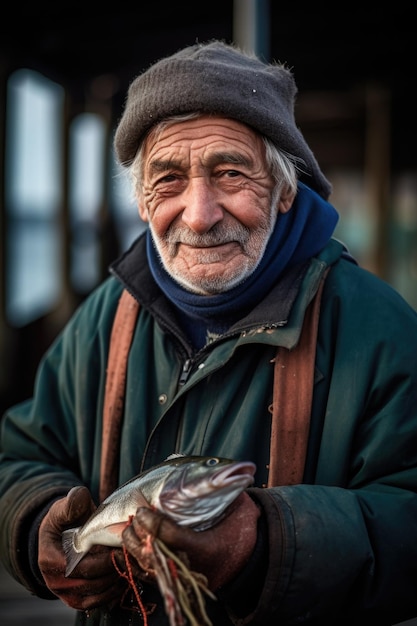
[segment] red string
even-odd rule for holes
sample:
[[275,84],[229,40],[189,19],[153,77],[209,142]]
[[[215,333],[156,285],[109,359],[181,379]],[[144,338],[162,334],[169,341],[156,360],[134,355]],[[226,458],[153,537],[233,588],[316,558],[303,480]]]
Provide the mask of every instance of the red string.
[[[115,559],[114,550],[111,554],[113,564],[116,570],[119,575],[127,580],[134,594],[142,615],[144,626],[148,626],[147,612],[145,607],[140,596],[139,591],[135,582],[131,565],[129,553],[123,544],[123,551],[127,573],[122,571],[118,566]],[[132,518],[134,516],[130,516],[127,525],[131,524]]]
[[173,580],[177,580],[178,578],[178,570],[176,566],[176,565],[172,559],[167,559],[167,563]]
[[134,579],[130,561],[128,553],[124,545],[123,547],[123,551],[127,570],[127,574],[121,570],[116,563],[114,555],[114,551],[112,551],[112,561],[115,568],[119,575],[126,579],[132,589],[141,612],[143,618],[144,626],[148,626],[147,613],[146,609],[143,603],[138,589]]

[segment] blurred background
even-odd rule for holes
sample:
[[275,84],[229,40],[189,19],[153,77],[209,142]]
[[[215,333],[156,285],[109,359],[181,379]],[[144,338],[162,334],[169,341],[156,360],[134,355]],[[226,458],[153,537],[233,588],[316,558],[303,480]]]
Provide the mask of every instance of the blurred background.
[[[154,61],[186,45],[215,38],[236,43],[268,60],[285,61],[294,73],[299,90],[296,108],[296,120],[334,189],[330,199],[341,215],[336,233],[362,265],[394,286],[417,309],[417,119],[415,101],[415,28],[409,1],[390,3],[385,8],[365,2],[340,4],[282,2],[275,0],[225,0],[129,3],[49,2],[50,1],[8,3],[0,23],[0,416],[8,406],[30,396],[38,360],[78,305],[107,274],[108,263],[124,250],[143,228],[113,156],[112,139],[131,80]],[[0,577],[1,625],[66,623],[67,614],[64,606],[27,596],[14,582]]]

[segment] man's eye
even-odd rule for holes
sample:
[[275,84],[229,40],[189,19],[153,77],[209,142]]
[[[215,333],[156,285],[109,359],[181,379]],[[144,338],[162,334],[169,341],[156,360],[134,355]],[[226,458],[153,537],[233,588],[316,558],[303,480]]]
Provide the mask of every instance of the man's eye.
[[236,170],[227,170],[225,171],[224,171],[223,175],[228,177],[229,178],[234,178],[240,176],[241,176],[241,172],[240,172]]
[[176,175],[172,174],[171,174],[164,176],[159,179],[158,179],[157,183],[169,183],[174,181],[177,179]]

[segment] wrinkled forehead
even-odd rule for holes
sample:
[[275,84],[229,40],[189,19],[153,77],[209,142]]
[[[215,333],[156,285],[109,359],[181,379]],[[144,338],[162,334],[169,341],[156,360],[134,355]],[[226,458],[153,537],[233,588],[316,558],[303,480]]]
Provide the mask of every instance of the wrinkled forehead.
[[204,115],[197,118],[174,120],[164,123],[157,124],[146,137],[142,146],[142,156],[146,161],[156,159],[181,158],[192,153],[198,154],[203,158],[214,158],[218,160],[223,157],[214,155],[224,155],[227,162],[239,164],[245,164],[264,154],[264,143],[262,138],[256,131],[245,124],[236,120],[220,116]]

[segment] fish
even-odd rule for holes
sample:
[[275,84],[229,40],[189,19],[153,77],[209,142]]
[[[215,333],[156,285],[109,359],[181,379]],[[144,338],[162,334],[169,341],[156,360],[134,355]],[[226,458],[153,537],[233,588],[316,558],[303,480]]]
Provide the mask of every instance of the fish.
[[213,457],[193,455],[189,456],[175,453],[170,455],[161,463],[137,475],[119,487],[102,502],[88,520],[82,526],[65,530],[62,534],[62,544],[66,559],[66,567],[65,576],[69,576],[76,566],[94,545],[103,545],[111,547],[122,547],[122,533],[130,519],[135,514],[138,507],[144,506],[156,509],[169,517],[180,525],[192,528],[196,531],[202,531],[213,526],[223,518],[228,507],[244,489],[253,484],[256,465],[250,461],[238,461],[222,457]]

